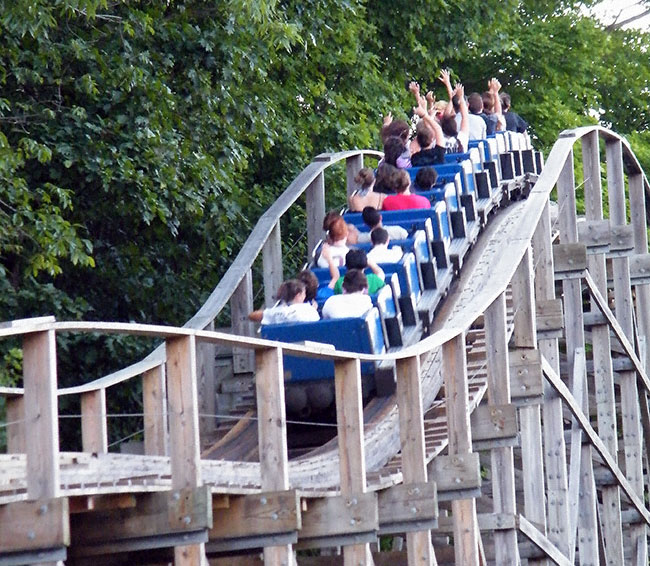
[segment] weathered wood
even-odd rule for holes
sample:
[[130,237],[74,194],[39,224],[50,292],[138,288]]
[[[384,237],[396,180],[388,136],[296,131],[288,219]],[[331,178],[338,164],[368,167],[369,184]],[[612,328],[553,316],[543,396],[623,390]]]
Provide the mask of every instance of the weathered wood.
[[540,354],[538,350],[526,348],[512,349],[509,353],[509,370],[511,386],[511,395],[512,399],[541,397],[544,393]]
[[[230,300],[231,314],[231,322],[233,334],[243,336],[254,336],[254,324],[249,320],[248,315],[254,310],[253,299],[253,293],[252,272],[248,271],[244,276],[234,292]],[[247,348],[233,347],[233,373],[236,374],[253,372],[255,367],[255,354],[253,349]]]
[[587,249],[585,245],[580,243],[564,243],[553,245],[553,252],[555,275],[555,279],[573,279],[577,277],[581,277],[587,266]]
[[143,376],[144,446],[144,454],[149,455],[168,455],[167,440],[168,435],[167,428],[167,406],[165,372],[165,366],[161,365],[146,372]]
[[81,397],[81,419],[82,447],[85,452],[104,453],[108,451],[108,432],[106,412],[106,393],[104,389],[99,389],[94,392],[85,393]]
[[435,482],[438,492],[455,491],[463,491],[480,488],[481,484],[480,465],[479,454],[468,452],[463,454],[457,454],[445,456],[439,456],[432,460],[428,467],[430,479]]
[[[471,452],[471,430],[469,418],[467,370],[464,334],[461,334],[443,345],[443,368],[446,392],[446,399],[448,434],[448,452],[450,457],[459,456],[469,456]],[[452,501],[452,511],[454,519],[454,547],[457,564],[462,564],[466,566],[479,566],[479,543],[480,535],[477,524],[475,499]],[[437,484],[440,489],[439,478],[435,478]]]
[[24,398],[22,394],[19,396],[6,396],[7,449],[8,453],[26,453],[26,438],[25,415]]
[[0,557],[5,553],[69,546],[70,541],[68,500],[64,498],[56,499],[17,502],[4,505],[0,505]]
[[629,266],[631,283],[634,285],[646,285],[650,283],[650,254],[645,253],[629,256]]
[[56,342],[54,330],[46,330],[25,335],[23,341],[23,369],[27,471],[27,496],[29,500],[51,499],[59,496],[60,492],[59,446],[58,427],[58,412],[56,392],[57,384],[56,361]]
[[[285,400],[284,395],[282,352],[278,347],[265,350],[256,351],[256,390],[258,417],[258,432],[261,482],[263,490],[274,491],[289,490]],[[292,545],[285,544],[280,546],[265,547],[264,552],[265,563],[274,564],[284,563],[289,566],[293,563]]]
[[[488,406],[491,428],[502,434],[510,427],[510,433],[516,435],[518,430],[515,406],[511,406],[508,345],[508,334],[506,326],[506,299],[504,293],[486,310],[485,320],[488,390]],[[516,514],[516,501],[513,452],[511,447],[492,449],[491,456],[493,487],[493,510],[495,514]],[[513,526],[512,530],[494,533],[496,555],[495,562],[497,566],[507,565],[516,566],[520,563],[517,548],[517,534]],[[477,428],[473,425],[472,431],[473,439],[477,437]]]
[[209,487],[203,486],[195,488],[177,489],[167,492],[138,495],[137,506],[99,510],[71,515],[71,537],[73,546],[89,546],[111,543],[118,547],[121,540],[149,537],[159,537],[167,534],[206,530],[212,526],[212,499]]
[[[396,373],[397,377],[396,392],[400,423],[400,442],[402,454],[403,477],[405,486],[427,481],[426,457],[425,449],[422,398],[420,375],[420,365],[419,356],[403,360],[399,360],[396,365]],[[431,544],[429,530],[425,530],[415,533],[407,533],[407,545],[409,561],[409,565],[430,565],[435,564],[435,556]]]
[[523,534],[550,558],[553,562],[559,566],[572,566],[573,563],[568,560],[562,553],[558,551],[554,544],[540,531],[529,521],[522,515],[518,515],[519,531]]
[[[326,211],[325,208],[325,186],[323,173],[319,173],[309,185],[305,191],[306,201],[308,255],[310,254],[324,234],[322,227]],[[363,160],[362,156],[348,158],[354,160],[359,159]]]
[[[169,433],[172,488],[176,490],[197,488],[202,482],[200,463],[200,440],[199,433],[196,365],[196,340],[194,336],[167,339],[166,344],[167,363],[166,367],[169,425]],[[175,566],[195,566],[205,559],[204,544],[182,546],[174,546]]]
[[354,180],[355,177],[361,168],[363,168],[363,154],[357,154],[346,159],[346,186],[347,194],[349,197],[356,188],[356,184]]
[[276,301],[275,296],[284,278],[283,272],[282,251],[280,225],[277,221],[271,232],[268,239],[265,243],[262,250],[264,291],[265,303],[266,307],[271,307]]
[[473,442],[486,440],[512,438],[517,436],[519,430],[517,416],[517,408],[511,404],[498,405],[494,404],[480,406],[475,409],[471,416],[472,438]]
[[[361,389],[361,375],[360,364],[358,360],[335,362],[335,387],[339,457],[341,496],[354,498],[366,491],[365,453],[363,435],[363,407]],[[344,565],[372,565],[372,559],[368,543],[344,546]]]
[[610,225],[611,237],[610,249],[606,257],[617,257],[628,256],[632,254],[634,249],[634,230],[632,225]]
[[610,224],[608,220],[598,217],[598,219],[588,220],[578,223],[578,241],[586,246],[588,254],[602,253],[608,251],[610,246],[611,238]]
[[[198,411],[199,413],[199,430],[201,439],[208,438],[215,433],[217,422],[216,414],[217,410],[217,371],[216,360],[217,348],[215,344],[200,340],[197,344],[197,387],[199,403]],[[204,328],[211,331],[214,330],[214,322],[212,321]]]
[[536,322],[538,339],[546,339],[555,337],[557,338],[563,336],[564,321],[562,303],[561,299],[552,299],[548,300],[536,300]]
[[214,518],[212,527],[209,532],[210,539],[241,538],[255,536],[278,534],[299,530],[301,526],[300,502],[296,490],[275,492],[267,492],[230,498],[227,508],[220,507],[213,510]]
[[[618,440],[613,370],[609,330],[607,326],[597,325],[592,327],[592,345],[594,388],[599,435],[617,465]],[[605,541],[606,560],[608,564],[622,565],[624,561],[620,493],[617,485],[603,487],[601,512],[602,537]],[[587,136],[583,141],[583,169],[585,181],[585,215],[588,220],[596,221],[603,218],[603,210],[599,145],[596,133]],[[607,294],[607,280],[605,258],[603,254],[588,257],[588,268],[602,293]],[[595,310],[596,306],[592,304],[591,314],[601,314]],[[583,324],[587,326],[587,318],[583,315]]]
[[[299,534],[300,542],[304,548],[305,539],[324,539],[330,537],[343,537],[349,535],[365,535],[371,540],[375,538],[379,526],[377,500],[377,494],[368,492],[356,495],[352,497],[337,496],[311,500],[307,502],[306,510],[302,510],[302,528]],[[322,546],[330,546],[326,544]]]
[[[437,526],[438,508],[436,482],[418,483],[413,482],[406,484],[400,484],[378,493],[378,507],[379,535],[407,532],[422,531],[422,525]],[[426,556],[427,551],[426,546],[423,548],[415,546],[420,550],[413,555],[413,559],[416,564],[428,563]],[[430,546],[430,536],[427,536],[426,541]],[[411,555],[410,549],[407,554]],[[424,531],[429,535],[429,531]]]

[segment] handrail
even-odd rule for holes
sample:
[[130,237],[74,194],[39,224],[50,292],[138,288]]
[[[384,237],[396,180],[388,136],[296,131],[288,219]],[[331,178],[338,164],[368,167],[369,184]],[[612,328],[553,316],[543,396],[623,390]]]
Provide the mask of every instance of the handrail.
[[[622,142],[623,156],[629,171],[643,176],[646,195],[650,195],[650,185],[627,140],[615,133],[600,126],[589,126],[561,132],[546,161],[545,166],[527,200],[514,206],[521,207],[521,215],[518,221],[517,239],[508,239],[508,254],[500,254],[496,264],[491,265],[491,285],[472,297],[466,306],[453,315],[446,328],[398,352],[380,355],[349,353],[318,347],[282,344],[283,349],[293,354],[319,356],[327,359],[398,360],[431,351],[466,331],[480,314],[505,290],[530,242],[543,210],[543,206],[558,180],[563,167],[575,143],[587,135],[596,132],[605,140]],[[301,172],[260,219],[232,264],[201,308],[182,328],[142,324],[61,322],[51,325],[56,330],[70,332],[116,332],[145,335],[163,338],[176,335],[194,335],[203,340],[240,347],[265,348],[279,347],[278,342],[203,330],[221,311],[261,251],[273,228],[280,218],[318,176],[330,166],[345,159],[359,155],[381,156],[380,152],[369,150],[353,150],[318,157]],[[138,375],[164,362],[164,343],[141,361],[81,386],[59,389],[59,396],[91,391],[114,385]],[[0,328],[0,337],[21,334],[30,331],[28,325],[17,328]]]

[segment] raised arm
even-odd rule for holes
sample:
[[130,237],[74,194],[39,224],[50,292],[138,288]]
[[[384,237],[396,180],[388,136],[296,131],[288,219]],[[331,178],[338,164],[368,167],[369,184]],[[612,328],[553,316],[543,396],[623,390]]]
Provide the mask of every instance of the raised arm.
[[433,131],[436,145],[438,146],[445,147],[445,143],[444,134],[440,125],[436,119],[427,112],[426,101],[421,98],[418,106],[414,107],[413,110]]
[[464,93],[464,86],[457,82],[455,93],[458,97],[460,106],[461,120],[458,138],[463,146],[463,150],[467,152],[467,143],[469,139],[469,114],[467,104]]
[[494,100],[494,113],[496,114],[498,121],[497,123],[498,125],[497,129],[501,130],[505,128],[505,119],[503,115],[501,99],[499,93],[501,88],[501,84],[496,78],[492,78],[488,83],[488,90],[492,93]]
[[453,101],[452,101],[454,93],[451,83],[450,74],[448,69],[442,69],[440,75],[439,80],[444,84],[447,90],[449,100],[449,104],[447,105],[444,112],[444,116],[451,116],[453,109]]

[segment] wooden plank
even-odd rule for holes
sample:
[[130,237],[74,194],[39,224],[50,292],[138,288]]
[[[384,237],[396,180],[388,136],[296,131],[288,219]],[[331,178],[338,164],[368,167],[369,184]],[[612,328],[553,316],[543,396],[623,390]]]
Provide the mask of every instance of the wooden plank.
[[65,497],[58,499],[16,502],[0,506],[0,554],[50,548],[70,545],[70,539],[68,501]]
[[214,522],[209,532],[209,539],[239,538],[266,535],[279,534],[299,530],[301,525],[300,500],[295,490],[275,492],[263,492],[259,494],[231,497],[227,508],[218,507],[213,509]]
[[[450,457],[471,457],[471,430],[469,418],[469,407],[467,373],[467,364],[465,354],[465,338],[463,333],[443,344],[443,371],[446,395],[447,420],[448,432],[448,453]],[[477,525],[475,500],[452,500],[452,512],[454,519],[454,549],[457,563],[466,566],[479,566],[479,555],[480,533]],[[438,478],[434,478],[436,482],[440,490],[440,483]]]
[[[581,496],[581,462],[582,440],[582,431],[577,421],[573,419],[571,431],[571,442],[569,484],[569,515],[570,519],[569,526],[569,560],[573,563],[575,559],[576,531],[578,527],[579,503]],[[583,405],[586,385],[585,380],[586,362],[583,348],[577,348],[574,353],[572,393],[579,405]]]
[[284,278],[283,271],[282,250],[280,225],[277,221],[262,249],[263,271],[264,293],[266,307],[271,307],[276,301],[275,296]]
[[212,498],[208,485],[195,488],[180,489],[169,492],[143,494],[137,495],[137,505],[133,507],[106,509],[83,513],[76,513],[70,516],[72,546],[83,547],[110,543],[118,547],[121,541],[146,537],[161,537],[165,535],[209,529],[212,525]]
[[[307,217],[306,221],[307,235],[307,249],[309,255],[323,236],[323,221],[326,212],[325,207],[325,185],[323,173],[321,171],[308,186],[305,192],[306,200],[306,213]],[[359,160],[363,161],[362,155],[347,158],[353,162]]]
[[6,397],[6,415],[7,453],[11,454],[26,453],[26,438],[25,415],[24,398],[22,394],[18,396],[10,396]]
[[[217,411],[217,367],[216,362],[217,348],[216,344],[205,341],[199,341],[197,344],[197,388],[199,403],[198,411],[199,415],[199,433],[201,439],[211,438],[216,429],[217,423],[217,419],[216,415]],[[214,321],[209,321],[211,322],[204,328],[210,331],[214,331]]]
[[518,515],[519,531],[523,534],[550,558],[553,562],[559,566],[571,566],[574,564],[566,558],[553,544],[550,540],[522,515]]
[[[544,471],[546,483],[547,513],[547,532],[549,538],[564,554],[568,554],[567,541],[568,513],[567,494],[568,489],[567,480],[566,453],[564,434],[562,405],[561,400],[549,387],[545,393],[542,407],[544,425],[543,429],[544,455]],[[551,222],[548,202],[547,201],[532,239],[535,261],[535,295],[538,302],[555,300],[555,287],[552,248],[552,237]],[[540,351],[559,373],[559,351],[557,338],[540,336],[538,342]]]
[[[286,414],[284,392],[282,352],[278,347],[256,352],[256,389],[260,467],[262,489],[266,491],[285,491],[289,489]],[[265,563],[276,564],[284,562],[288,565],[293,564],[293,553],[291,543],[263,548]]]
[[[421,483],[413,483],[397,485],[382,491],[378,492],[378,510],[379,534],[388,534],[415,530],[408,526],[412,523],[427,523],[433,526],[437,525],[438,512],[437,491],[435,482]],[[413,557],[417,564],[430,563],[424,554],[415,554]],[[419,550],[426,552],[426,547]],[[430,536],[427,538],[430,545]]]
[[23,341],[23,366],[24,400],[26,428],[27,494],[29,500],[51,499],[59,496],[60,492],[59,447],[58,422],[56,356],[56,338],[53,329],[25,335]]
[[536,322],[538,338],[544,338],[561,337],[564,326],[564,321],[562,301],[559,299],[552,299],[548,300],[537,300],[535,305],[536,311]]
[[598,219],[588,220],[578,223],[578,242],[586,246],[588,254],[608,252],[611,239],[610,223],[608,219]]
[[[426,457],[424,435],[424,417],[420,376],[420,364],[419,355],[402,360],[398,360],[396,364],[396,394],[399,411],[400,435],[400,443],[402,455],[402,471],[406,490],[410,484],[423,483],[427,482]],[[431,565],[435,563],[435,558],[431,544],[430,533],[427,529],[420,532],[407,532],[407,553],[409,565]],[[417,507],[413,504],[412,509],[417,511]]]
[[354,180],[355,177],[361,168],[363,168],[363,154],[357,154],[346,159],[346,190],[348,198],[356,188],[356,184]]
[[472,436],[473,443],[478,441],[513,438],[517,436],[519,431],[517,416],[517,408],[514,404],[497,405],[490,404],[488,405],[481,405],[475,409],[471,416]]
[[[617,465],[618,440],[613,368],[609,330],[607,326],[597,325],[591,328],[594,388],[599,435]],[[606,556],[602,554],[609,564],[624,564],[620,492],[618,486],[604,486],[601,491],[602,503],[600,509],[602,528],[602,537],[606,542],[605,548]],[[587,219],[603,219],[603,211],[600,156],[598,137],[595,133],[589,135],[583,142],[583,168],[585,181],[585,215]],[[602,293],[607,294],[607,280],[605,259],[604,255],[600,254],[588,258],[588,269]],[[591,305],[591,313],[599,315],[596,311],[597,306]],[[590,313],[584,313],[583,320],[586,328],[587,322],[586,315]]]
[[632,255],[634,248],[634,228],[630,225],[610,225],[611,237],[610,249],[606,257],[619,257]]
[[[233,334],[243,336],[254,336],[254,324],[249,320],[248,315],[254,310],[253,293],[252,272],[248,270],[234,292],[230,300],[231,314],[231,324]],[[255,354],[253,349],[247,348],[233,347],[233,370],[234,374],[247,373],[253,372],[255,368]]]
[[438,456],[431,461],[428,468],[431,481],[435,481],[438,493],[447,491],[466,490],[480,488],[482,482],[480,472],[480,461],[478,453],[468,453],[463,454],[443,455]]
[[168,454],[167,443],[167,407],[165,373],[165,365],[160,365],[144,373],[143,378],[144,444],[144,454],[149,455],[158,455],[163,456]]
[[[359,360],[349,360],[351,361],[335,362],[335,388],[337,423],[340,481],[342,497],[355,498],[366,492],[366,478],[363,415],[363,402],[361,390],[361,372]],[[372,560],[369,547],[367,543],[346,545],[344,549],[344,564],[368,565],[372,564]]]
[[108,436],[106,410],[106,393],[104,389],[99,389],[92,392],[81,394],[81,418],[82,448],[84,452],[100,453],[104,453],[108,452]]
[[[200,461],[200,441],[199,432],[196,364],[196,340],[193,336],[166,339],[166,367],[169,425],[169,439],[172,486],[174,490],[195,488],[202,484]],[[204,544],[174,546],[175,566],[190,566],[198,564],[205,559]]]
[[301,543],[304,539],[320,539],[355,534],[371,533],[371,538],[375,538],[379,525],[377,499],[377,493],[369,492],[349,497],[339,496],[308,500],[306,510],[302,510],[302,528],[299,534]]
[[583,273],[587,266],[587,249],[585,245],[580,243],[564,243],[553,245],[553,252],[555,275],[555,279],[570,279],[578,277]]
[[629,257],[629,266],[631,283],[635,285],[646,285],[650,283],[650,254],[646,253],[639,254],[636,254]]
[[[518,428],[516,408],[511,403],[506,306],[505,294],[501,294],[497,300],[485,311],[485,324],[487,364],[488,394],[487,418],[488,430],[483,432],[479,427],[473,425],[480,415],[481,406],[472,414],[472,439],[480,438],[482,434],[518,435]],[[491,460],[493,484],[493,510],[495,514],[516,514],[516,501],[513,450],[506,447],[491,450]],[[509,531],[495,533],[495,565],[500,566],[517,566],[520,562],[518,554],[517,534],[513,526]]]
[[511,386],[510,387],[512,399],[535,397],[541,397],[544,391],[541,365],[540,352],[537,350],[525,348],[512,349],[509,353],[509,370]]

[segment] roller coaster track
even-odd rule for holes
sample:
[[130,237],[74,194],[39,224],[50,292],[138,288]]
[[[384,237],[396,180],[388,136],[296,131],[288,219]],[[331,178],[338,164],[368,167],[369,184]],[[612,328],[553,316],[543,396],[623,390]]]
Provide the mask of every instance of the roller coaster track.
[[[345,162],[348,181],[374,151],[353,151],[318,156],[264,214],[232,265],[198,313],[182,328],[127,323],[57,321],[50,317],[8,322],[0,328],[0,337],[23,339],[24,375],[22,387],[0,389],[5,401],[6,454],[0,454],[0,565],[49,563],[84,564],[259,564],[261,550],[265,564],[521,564],[647,564],[648,504],[649,378],[650,262],[647,240],[647,181],[626,140],[598,126],[562,132],[526,199],[509,203],[483,232],[437,317],[431,334],[419,342],[380,356],[339,351],[320,344],[284,344],[257,338],[245,315],[253,308],[253,266],[261,255],[264,293],[268,298],[283,278],[280,220],[304,199],[310,250],[316,242],[325,208],[325,173],[331,166]],[[282,364],[283,354],[334,360],[337,438],[289,461]],[[142,361],[100,379],[71,388],[56,388],[56,334],[88,332],[156,337],[163,343]],[[108,452],[106,397],[116,385],[142,380],[144,455]],[[214,365],[217,351],[230,351],[235,375],[254,375],[254,411],[241,416],[216,443],[207,434],[217,408],[208,392],[220,380]],[[360,361],[395,363],[396,393],[362,404]],[[82,451],[62,452],[59,447],[57,397],[80,397]],[[233,325],[229,332],[213,331],[213,322],[229,305]],[[603,213],[601,154],[605,155],[607,214]],[[556,188],[558,217],[551,220],[549,198]],[[377,536],[391,537],[392,551],[376,546]],[[576,209],[576,192],[584,196],[584,214]],[[574,150],[583,166],[576,182]],[[210,459],[201,458],[201,450],[210,444]]]

